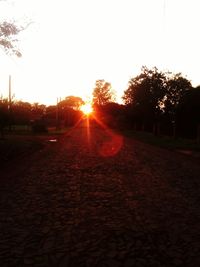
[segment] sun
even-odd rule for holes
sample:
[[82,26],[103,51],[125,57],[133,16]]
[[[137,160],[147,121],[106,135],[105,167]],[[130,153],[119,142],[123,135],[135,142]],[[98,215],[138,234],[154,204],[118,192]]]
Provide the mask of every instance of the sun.
[[83,105],[82,104],[81,108],[80,108],[83,113],[88,116],[93,112],[93,109],[91,103],[87,103]]

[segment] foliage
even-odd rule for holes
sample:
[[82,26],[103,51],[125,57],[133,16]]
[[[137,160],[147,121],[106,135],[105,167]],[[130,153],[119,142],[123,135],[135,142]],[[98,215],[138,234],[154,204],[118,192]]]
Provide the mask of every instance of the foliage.
[[39,119],[37,120],[35,120],[32,125],[32,131],[35,133],[44,133],[48,132],[47,126],[45,122],[43,121],[45,120]]
[[124,106],[114,102],[110,102],[106,104],[101,106],[98,105],[96,108],[95,112],[97,117],[100,118],[103,123],[112,128],[121,128],[123,124],[124,118]]
[[6,52],[6,53],[10,54],[10,53],[14,54],[19,57],[21,57],[21,53],[19,51],[16,46],[16,41],[18,40],[14,37],[23,29],[18,27],[13,23],[7,22],[2,22],[4,23],[0,23],[0,46],[2,46]]
[[30,120],[31,120],[32,112],[32,105],[30,103],[21,101],[16,101],[12,103],[12,111],[14,122],[14,124],[20,124],[22,125],[29,124]]
[[64,109],[65,108],[71,108],[75,110],[79,110],[82,104],[83,106],[84,102],[82,99],[82,98],[75,96],[68,96],[63,100],[58,103],[60,104],[58,104],[60,108]]
[[191,82],[184,78],[181,73],[179,73],[177,74],[170,75],[166,78],[168,78],[167,82],[166,93],[165,97],[164,108],[165,112],[171,113],[173,116],[175,113],[176,109],[187,92],[191,90],[192,88]]
[[8,106],[8,100],[6,99],[1,98],[0,101],[0,133],[2,138],[4,135],[4,128],[8,125],[9,121]]
[[102,80],[97,80],[95,84],[95,87],[93,91],[93,104],[96,105],[102,106],[106,104],[115,100],[115,96],[114,92],[110,83],[105,81],[106,80],[100,79]]
[[36,102],[37,103],[33,103],[31,106],[31,120],[35,120],[40,119],[43,117],[46,112],[46,106],[42,104],[40,104]]
[[181,136],[194,138],[197,134],[198,128],[200,125],[200,86],[197,87],[187,91],[183,97],[182,100],[177,108],[176,115],[178,127],[179,135]]
[[124,93],[123,99],[125,103],[128,108],[129,123],[134,121],[134,124],[137,124],[139,128],[147,128],[151,131],[154,123],[159,120],[162,113],[162,108],[164,99],[166,92],[166,78],[164,73],[158,71],[158,70],[155,66],[153,69],[149,69],[146,67],[142,67],[141,74],[134,78],[130,79],[128,89]]
[[150,108],[154,110],[164,110],[167,112],[174,112],[176,108],[187,91],[189,91],[192,87],[191,82],[184,78],[181,73],[175,74],[159,72],[157,68],[149,69],[146,67],[142,67],[141,74],[135,77],[130,79],[128,89],[124,93],[123,99],[126,105],[131,105],[135,107],[137,106],[143,109],[147,109]]
[[134,124],[135,129],[151,131],[154,129],[155,134],[160,132],[160,126],[168,134],[173,134],[174,128],[173,122],[175,123],[177,115],[177,110],[187,93],[191,91],[192,86],[190,81],[183,77],[181,73],[175,74],[168,72],[160,72],[155,66],[153,69],[149,69],[146,67],[142,67],[141,74],[140,74],[134,78],[130,79],[128,89],[124,93],[123,99],[126,105],[127,109],[127,115],[130,125]]
[[[95,86],[93,93],[93,101],[97,118],[110,127],[121,129],[123,128],[130,129],[142,130],[150,132],[154,131],[154,134],[160,134],[175,136],[178,132],[178,136],[185,137],[195,138],[200,135],[200,87],[193,88],[190,81],[183,77],[181,73],[176,74],[160,72],[156,67],[150,69],[143,67],[139,75],[130,79],[128,88],[124,93],[123,99],[126,105],[122,105],[112,102],[114,95],[111,84],[103,80],[97,80]],[[8,99],[0,98],[0,129],[2,137],[6,127],[12,123],[16,125],[29,125],[32,121],[33,131],[46,131],[47,127],[54,127],[61,128],[75,125],[82,117],[82,113],[79,108],[85,103],[80,97],[74,96],[68,96],[56,105],[46,107],[38,103],[31,104],[27,102],[11,100],[11,106]]]
[[140,75],[139,75],[134,78],[130,79],[128,88],[124,93],[123,99],[126,105],[132,105],[141,107],[142,109],[146,109],[150,108],[154,110],[158,109],[159,111],[165,95],[166,89],[166,78],[164,74],[164,73],[157,71],[159,70],[155,67],[151,70],[144,66],[143,66],[141,71],[142,71]]
[[57,108],[55,105],[51,105],[46,107],[45,117],[46,119],[50,119],[53,120],[54,119],[55,121]]

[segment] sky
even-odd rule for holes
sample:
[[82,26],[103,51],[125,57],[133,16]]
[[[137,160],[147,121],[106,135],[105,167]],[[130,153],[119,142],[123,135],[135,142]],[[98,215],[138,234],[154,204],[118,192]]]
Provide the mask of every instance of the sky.
[[198,0],[65,0],[0,0],[0,21],[14,21],[19,25],[24,25],[30,23],[28,27],[18,35],[18,45],[22,54],[22,58],[17,58],[13,56],[7,56],[0,48],[0,94],[6,97],[8,92],[8,76],[12,74],[12,90],[15,99],[24,101],[44,103],[48,105],[56,103],[57,98],[63,98],[70,95],[80,96],[84,99],[90,99],[96,79],[103,79],[111,83],[118,96],[118,101],[126,88],[130,78],[139,74],[142,66],[144,65],[150,68],[156,66],[160,70],[168,70],[175,73],[180,72],[190,80],[194,86],[200,85],[200,42],[199,29],[200,21],[199,10],[200,4]]

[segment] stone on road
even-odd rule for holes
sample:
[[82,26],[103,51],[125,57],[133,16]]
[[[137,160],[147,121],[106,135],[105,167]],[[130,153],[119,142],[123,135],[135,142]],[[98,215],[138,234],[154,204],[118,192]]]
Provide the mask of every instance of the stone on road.
[[103,128],[93,127],[89,129],[84,127],[77,127],[59,139],[57,143],[53,143],[23,162],[24,168],[17,168],[9,174],[9,170],[1,175],[0,204],[0,266],[5,267],[45,266],[72,267],[138,267],[185,266],[196,267],[200,266],[199,183],[200,165],[185,156],[148,145],[116,134]]

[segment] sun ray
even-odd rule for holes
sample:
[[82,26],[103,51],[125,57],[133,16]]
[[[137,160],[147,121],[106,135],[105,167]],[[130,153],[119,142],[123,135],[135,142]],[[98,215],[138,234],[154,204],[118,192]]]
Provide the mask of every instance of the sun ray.
[[72,128],[68,131],[67,131],[66,135],[68,136],[69,135],[73,132],[73,130],[77,129],[83,120],[84,119],[84,115],[82,116],[81,117]]
[[83,113],[87,116],[89,116],[93,111],[92,104],[90,103],[85,103],[85,104],[80,107],[82,108],[80,108]]
[[112,130],[99,119],[93,113],[93,118],[107,134],[110,138],[110,140],[104,142],[99,149],[99,151],[100,155],[104,157],[108,157],[115,156],[121,149],[123,145],[124,141],[122,136],[113,132]]
[[91,140],[90,125],[90,118],[91,117],[87,116],[86,121],[87,135],[87,139],[90,152],[91,150]]

